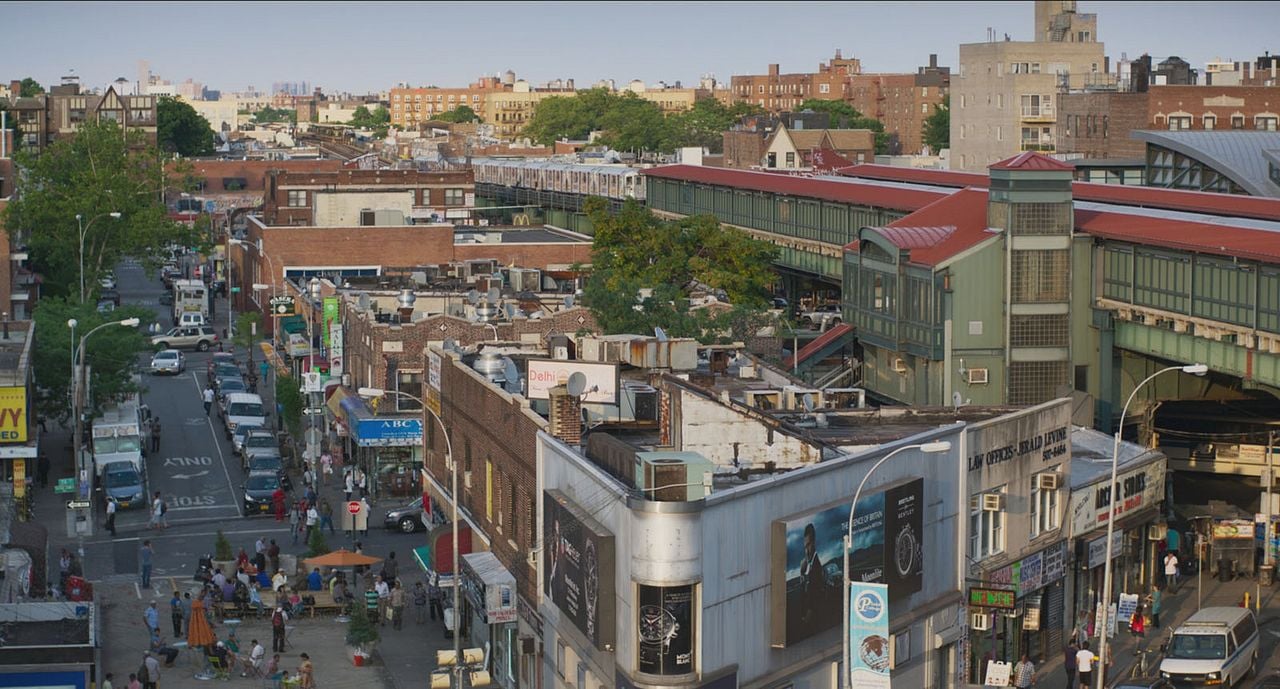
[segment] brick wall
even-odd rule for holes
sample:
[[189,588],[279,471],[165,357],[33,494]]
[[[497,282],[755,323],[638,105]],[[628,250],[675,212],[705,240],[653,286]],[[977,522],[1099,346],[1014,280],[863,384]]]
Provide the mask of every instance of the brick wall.
[[1065,153],[1079,153],[1088,158],[1142,158],[1145,154],[1145,144],[1129,137],[1133,130],[1146,128],[1148,93],[1104,93],[1069,93],[1058,96],[1058,113],[1056,127],[1058,150]]

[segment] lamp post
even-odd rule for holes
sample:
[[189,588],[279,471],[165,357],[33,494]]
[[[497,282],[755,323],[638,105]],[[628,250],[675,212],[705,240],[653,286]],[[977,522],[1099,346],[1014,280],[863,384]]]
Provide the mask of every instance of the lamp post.
[[[83,499],[88,497],[91,481],[87,473],[87,468],[84,464],[84,454],[81,446],[83,437],[84,375],[84,361],[86,341],[92,334],[110,326],[138,327],[140,321],[137,317],[103,323],[85,333],[80,339],[78,347],[73,347],[73,372],[74,376],[73,393],[73,412],[75,416],[73,447],[75,454],[77,489],[78,496]],[[74,329],[78,324],[75,319],[70,319],[67,324],[73,333],[73,346],[74,344]]]
[[75,215],[79,230],[79,254],[78,258],[79,266],[80,302],[83,303],[86,298],[86,292],[84,274],[84,245],[86,236],[88,231],[97,220],[103,217],[109,216],[114,219],[118,219],[123,215],[119,212],[109,212],[99,214],[90,219],[87,224],[83,222],[83,217],[80,213]]
[[[315,335],[315,322],[318,317],[316,310],[316,302],[320,299],[321,291],[321,284],[318,278],[312,277],[307,284],[311,314],[308,320],[309,344],[309,373],[311,377],[316,375],[315,362],[316,340]],[[309,422],[310,430],[307,441],[309,457],[308,464],[315,471],[314,464],[319,453],[319,445],[316,426],[317,416],[313,409],[314,401],[314,391],[308,386],[306,397],[310,417]]]
[[[462,668],[460,604],[459,522],[458,473],[452,450],[451,442],[448,431],[440,417],[418,397],[398,391],[389,391],[377,388],[361,387],[357,392],[361,397],[376,398],[389,394],[400,395],[415,401],[436,421],[439,426],[446,445],[446,462],[451,472],[452,532],[453,584],[454,648],[454,669],[457,688],[462,689]],[[423,478],[425,486],[426,472],[424,465]]]
[[1110,617],[1110,605],[1112,582],[1112,559],[1111,554],[1114,535],[1115,510],[1117,487],[1118,459],[1124,420],[1128,408],[1141,388],[1158,376],[1167,372],[1176,371],[1199,376],[1205,375],[1209,369],[1203,364],[1198,363],[1190,365],[1166,367],[1155,372],[1137,384],[1131,392],[1124,405],[1114,437],[1108,497],[1108,509],[1104,556],[1104,578],[1101,599],[1103,610],[1103,623],[1099,635],[1098,671],[1096,683],[1097,689],[1105,689],[1104,678],[1107,666],[1108,636],[1108,629],[1112,621]]
[[[229,238],[227,243],[231,246],[239,246],[250,248],[257,250],[260,256],[266,258],[271,272],[270,290],[273,299],[277,296],[276,279],[273,262],[269,254],[264,251],[259,243],[255,243],[235,238]],[[260,287],[259,283],[255,283],[253,287],[255,291],[259,289],[266,289],[265,284]],[[230,259],[228,255],[228,266]],[[228,276],[228,282],[231,277]],[[227,288],[230,289],[230,284]],[[230,272],[228,267],[228,273]],[[259,308],[261,307],[259,302]]]
[[902,446],[888,453],[873,464],[863,476],[856,490],[850,507],[846,534],[844,539],[843,550],[842,588],[844,601],[842,618],[843,676],[838,684],[848,686],[850,677],[850,657],[849,638],[850,608],[849,589],[851,581],[849,575],[851,542],[856,506],[862,491],[871,475],[883,464],[891,458],[903,452],[914,449],[926,454],[936,454],[948,452],[952,447],[950,441],[933,441],[924,443]]

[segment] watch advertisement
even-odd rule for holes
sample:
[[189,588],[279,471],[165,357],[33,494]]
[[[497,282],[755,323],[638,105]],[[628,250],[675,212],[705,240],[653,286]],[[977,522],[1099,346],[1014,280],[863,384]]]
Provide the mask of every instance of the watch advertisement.
[[654,675],[683,675],[694,673],[693,653],[694,649],[694,584],[669,587],[638,585],[638,672]]
[[884,583],[888,584],[890,600],[898,600],[904,593],[920,591],[923,585],[923,560],[922,545],[923,523],[923,480],[918,480],[887,490],[884,494],[885,520],[884,528],[885,540],[884,548],[885,564]]
[[610,532],[575,505],[561,491],[552,489],[544,492],[544,524],[543,545],[546,554],[543,575],[544,592],[565,617],[599,650],[613,643],[615,635],[614,548],[614,537]]

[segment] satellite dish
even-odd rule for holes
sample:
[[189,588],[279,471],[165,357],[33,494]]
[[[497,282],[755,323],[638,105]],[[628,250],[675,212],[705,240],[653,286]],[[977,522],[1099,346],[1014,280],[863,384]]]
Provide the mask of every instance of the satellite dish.
[[576,372],[571,374],[567,382],[567,390],[569,395],[576,397],[581,396],[586,386],[586,376],[581,372]]
[[459,351],[458,345],[455,339],[448,338],[450,339],[445,339],[442,345],[443,349],[447,351]]
[[467,292],[466,297],[467,301],[473,306],[477,304],[479,300],[479,293],[474,289],[472,289]]
[[514,304],[506,304],[503,308],[505,313],[508,320],[512,320],[516,317],[517,310]]
[[564,298],[563,303],[566,308],[570,308],[573,307],[575,298],[574,299],[574,295],[569,295]]
[[487,291],[486,298],[489,303],[493,303],[499,300],[501,295],[501,291],[497,287],[492,287]]
[[665,342],[669,339],[667,335],[663,329],[659,326],[655,326],[654,331],[656,339],[661,342]]
[[367,311],[370,307],[370,299],[367,293],[361,292],[358,297],[358,306],[361,311]]
[[504,386],[507,392],[518,394],[522,391],[521,379],[518,367],[510,358],[504,357]]
[[802,405],[807,412],[813,412],[814,408],[814,403],[811,394],[805,394],[801,396],[801,401]]
[[971,403],[971,399],[962,397],[959,391],[954,391],[952,397],[953,407],[956,409]]

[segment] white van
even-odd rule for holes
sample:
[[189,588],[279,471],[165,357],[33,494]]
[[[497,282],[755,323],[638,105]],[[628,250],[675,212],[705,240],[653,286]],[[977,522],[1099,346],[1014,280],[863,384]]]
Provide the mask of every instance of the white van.
[[1217,684],[1229,689],[1244,678],[1255,674],[1259,650],[1259,636],[1257,622],[1251,610],[1238,607],[1210,607],[1198,611],[1173,632],[1160,668],[1161,677],[1179,686]]
[[239,425],[246,423],[252,425],[267,426],[267,413],[260,396],[256,394],[244,393],[228,393],[225,398],[224,417],[228,437],[232,436]]
[[206,324],[204,314],[199,312],[188,311],[181,314],[179,322],[175,325],[179,327],[192,326],[202,326]]

